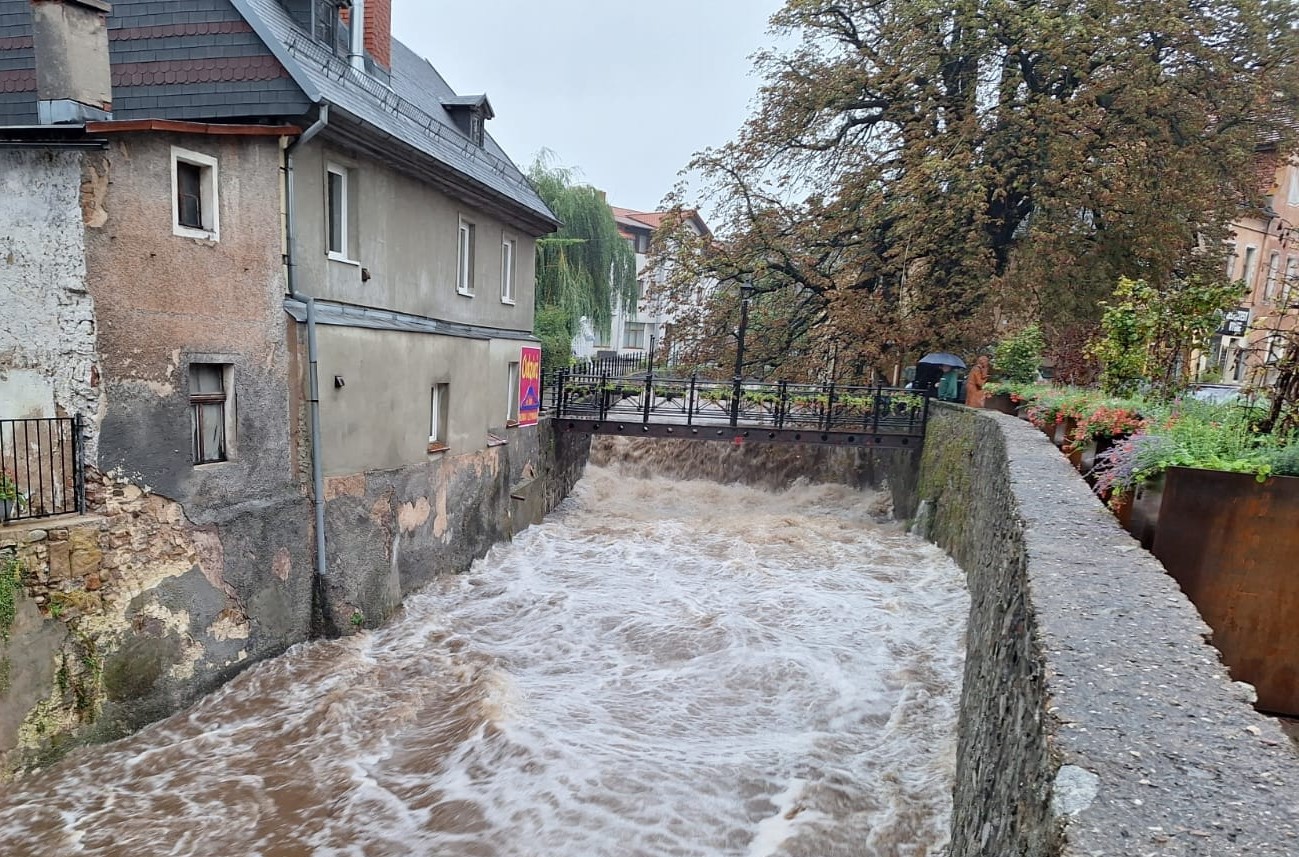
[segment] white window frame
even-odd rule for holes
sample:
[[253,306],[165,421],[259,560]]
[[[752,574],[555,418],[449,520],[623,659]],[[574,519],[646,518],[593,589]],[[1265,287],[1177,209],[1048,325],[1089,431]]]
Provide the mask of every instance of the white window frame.
[[[327,257],[331,260],[352,264],[356,264],[351,255],[352,237],[351,231],[352,225],[349,214],[351,205],[351,170],[346,166],[333,162],[327,162],[325,176],[325,245]],[[340,233],[342,245],[342,251],[332,249],[332,210],[330,204],[330,184],[334,175],[341,179]]]
[[520,371],[520,362],[514,361],[508,363],[507,372],[507,407],[506,426],[511,427],[517,426],[519,421],[521,376]]
[[474,297],[474,276],[476,229],[474,222],[462,216],[458,219],[457,245],[456,292],[462,296],[469,297]]
[[[220,220],[218,160],[212,156],[175,146],[171,146],[171,189],[173,234],[182,237],[216,242],[220,240]],[[200,189],[200,201],[201,217],[204,228],[198,229],[181,224],[178,197],[179,189],[178,166],[181,162],[201,168]]]
[[1299,205],[1299,166],[1292,164],[1289,167],[1289,185],[1287,199],[1288,204],[1293,205]]
[[1251,269],[1256,265],[1258,254],[1258,247],[1249,244],[1245,249],[1240,280],[1242,280],[1251,293],[1254,286],[1253,282],[1254,278]]
[[516,302],[516,275],[517,241],[511,238],[505,237],[502,242],[501,303],[514,306]]
[[430,419],[428,441],[428,449],[429,453],[440,452],[446,449],[448,445],[449,425],[449,383],[436,383],[431,387],[430,404]]
[[1271,300],[1276,290],[1278,280],[1281,270],[1281,254],[1277,251],[1272,251],[1269,256],[1267,272],[1263,292],[1263,301]]

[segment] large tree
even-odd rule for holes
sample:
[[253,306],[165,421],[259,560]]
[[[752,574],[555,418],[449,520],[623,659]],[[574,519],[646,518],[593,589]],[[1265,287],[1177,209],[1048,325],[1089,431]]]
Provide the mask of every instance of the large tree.
[[556,233],[537,241],[536,280],[537,332],[543,343],[543,359],[547,370],[567,364],[571,340],[578,330],[583,317],[603,333],[608,333],[615,299],[633,308],[637,297],[635,257],[627,241],[621,237],[603,192],[575,181],[573,170],[556,165],[545,153],[533,163],[528,175],[539,194],[563,224]]
[[1252,157],[1261,140],[1287,142],[1296,102],[1296,40],[1290,0],[789,0],[772,23],[797,46],[758,57],[765,80],[756,111],[734,143],[698,155],[691,166],[705,181],[723,242],[660,242],[677,250],[671,267],[684,287],[700,275],[754,286],[760,294],[782,292],[796,312],[771,342],[777,353],[751,352],[754,366],[848,349],[865,365],[882,363],[883,353],[987,343],[1005,315],[1057,325],[1096,323],[1103,300],[1122,276],[1142,279],[1155,288],[1192,275],[1221,279],[1227,226],[1259,192]]

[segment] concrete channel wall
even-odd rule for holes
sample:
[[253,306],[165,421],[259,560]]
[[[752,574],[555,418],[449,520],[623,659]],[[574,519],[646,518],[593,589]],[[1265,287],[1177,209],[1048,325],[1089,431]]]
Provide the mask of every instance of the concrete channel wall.
[[961,715],[950,857],[1030,855],[1299,855],[1299,755],[1275,722],[1252,709],[1252,688],[1233,682],[1209,641],[1210,630],[1159,563],[1122,529],[1044,435],[1025,422],[999,414],[950,406],[935,408],[913,494],[911,473],[897,480],[899,510],[919,501],[915,528],[947,550],[967,572],[972,601]]

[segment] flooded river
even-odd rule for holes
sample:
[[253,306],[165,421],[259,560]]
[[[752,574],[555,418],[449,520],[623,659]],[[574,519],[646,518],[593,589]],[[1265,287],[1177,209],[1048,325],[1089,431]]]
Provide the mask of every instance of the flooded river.
[[119,743],[80,751],[63,764],[9,786],[0,799],[0,853],[6,857],[93,855],[204,857],[534,857],[931,855],[946,842],[967,597],[959,570],[939,551],[871,518],[872,498],[843,487],[798,487],[778,494],[701,482],[632,479],[592,466],[572,497],[544,524],[497,548],[470,572],[413,597],[385,628],[344,640],[305,645],[252,669],[191,709]]

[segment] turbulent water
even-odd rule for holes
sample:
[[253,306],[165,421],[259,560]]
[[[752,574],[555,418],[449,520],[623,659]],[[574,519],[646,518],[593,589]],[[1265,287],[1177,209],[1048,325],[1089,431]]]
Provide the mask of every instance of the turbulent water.
[[946,833],[967,598],[959,570],[938,551],[871,517],[871,497],[840,487],[798,487],[778,494],[708,483],[627,478],[594,466],[559,512],[459,576],[408,600],[403,613],[381,630],[340,641],[305,645],[252,669],[198,705],[125,741],[84,751],[11,787],[0,799],[0,852],[4,857],[77,855],[257,857],[426,855],[430,857],[577,857],[657,855],[926,855],[940,852]]

